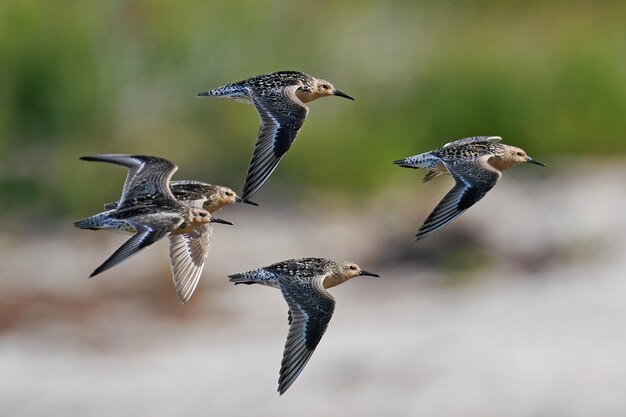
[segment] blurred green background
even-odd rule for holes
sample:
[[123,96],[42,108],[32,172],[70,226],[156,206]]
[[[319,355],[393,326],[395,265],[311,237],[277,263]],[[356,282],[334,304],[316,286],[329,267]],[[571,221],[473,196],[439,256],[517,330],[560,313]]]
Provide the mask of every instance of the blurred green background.
[[453,139],[482,134],[503,136],[505,143],[519,145],[539,160],[553,160],[563,155],[623,155],[626,150],[626,25],[626,2],[460,1],[325,1],[305,2],[236,0],[227,2],[123,1],[44,2],[11,0],[0,2],[0,187],[3,209],[19,216],[45,212],[52,217],[78,216],[119,192],[124,171],[78,162],[78,156],[97,153],[144,153],[166,157],[181,166],[176,178],[192,178],[229,185],[239,192],[258,128],[258,118],[252,107],[211,99],[195,98],[197,92],[266,72],[293,68],[330,80],[338,88],[357,98],[356,102],[330,98],[310,104],[311,112],[294,146],[270,181],[300,195],[320,188],[362,198],[390,183],[399,170],[391,165],[391,160],[428,150]]

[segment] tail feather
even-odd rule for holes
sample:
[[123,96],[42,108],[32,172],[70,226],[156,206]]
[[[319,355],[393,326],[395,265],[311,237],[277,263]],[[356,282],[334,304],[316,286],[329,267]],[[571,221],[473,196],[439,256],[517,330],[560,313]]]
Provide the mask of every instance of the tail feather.
[[233,283],[235,285],[240,284],[244,284],[249,285],[254,284],[257,282],[247,273],[236,273],[238,274],[229,275],[229,282]]
[[233,84],[230,84],[210,90],[198,93],[197,96],[200,97],[216,97],[239,98],[243,98],[249,96],[248,90],[241,85]]
[[115,219],[110,217],[111,211],[107,211],[89,217],[85,219],[73,222],[74,226],[81,229],[96,230],[106,229],[126,234],[132,234],[136,233],[136,229],[134,225],[127,221]]
[[103,228],[102,225],[102,221],[105,216],[103,216],[103,213],[100,213],[81,220],[73,222],[74,226],[81,229],[96,230]]
[[393,161],[394,164],[402,167],[409,168],[417,169],[421,167],[412,164],[409,160],[413,158],[404,158],[406,159],[401,159]]
[[99,228],[98,227],[94,227],[88,224],[85,220],[80,220],[82,221],[77,221],[73,223],[74,226],[81,229],[90,230],[99,230]]
[[439,158],[432,154],[432,152],[428,152],[393,161],[393,163],[402,167],[411,168],[420,168],[431,169],[437,167],[441,161]]

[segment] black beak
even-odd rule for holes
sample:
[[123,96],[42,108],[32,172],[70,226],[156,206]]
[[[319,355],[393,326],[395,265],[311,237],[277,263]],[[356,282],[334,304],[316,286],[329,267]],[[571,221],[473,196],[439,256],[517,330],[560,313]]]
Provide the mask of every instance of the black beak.
[[210,222],[211,223],[217,223],[229,225],[234,225],[231,222],[214,217],[211,217]]
[[380,277],[380,275],[370,272],[363,270],[361,270],[359,275],[361,276],[365,276]]
[[355,99],[348,95],[338,90],[334,90],[333,95],[346,98],[351,100],[355,100]]
[[532,158],[528,156],[526,158],[526,162],[542,166],[546,166],[545,164]]
[[205,92],[201,92],[197,94],[197,97],[204,97],[209,96],[209,92],[207,91],[203,91]]

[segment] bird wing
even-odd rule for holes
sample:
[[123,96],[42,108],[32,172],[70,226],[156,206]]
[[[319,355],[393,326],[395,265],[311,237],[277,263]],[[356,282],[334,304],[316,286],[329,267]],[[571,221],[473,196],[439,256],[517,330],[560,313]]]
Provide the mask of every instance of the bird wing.
[[150,225],[132,222],[129,221],[135,228],[137,232],[121,246],[101,265],[93,271],[90,277],[95,276],[113,267],[129,258],[145,248],[151,245],[166,236],[175,225],[174,223],[169,227],[164,227],[163,224],[155,225]]
[[282,293],[289,307],[289,319],[290,325],[282,359],[278,384],[278,392],[282,395],[294,382],[306,365],[322,337],[333,314],[336,300],[322,287],[325,276],[321,275],[316,276],[309,280],[302,280],[286,275],[276,275]]
[[[170,181],[169,188],[175,199],[182,203],[187,203],[190,201],[200,200],[203,204],[207,199],[206,194],[212,190],[212,185],[196,181],[187,180],[185,181]],[[107,203],[103,206],[105,210],[111,210],[118,207],[119,201],[114,201],[116,202]],[[194,204],[195,207],[202,208],[202,204],[198,205]]]
[[246,200],[257,192],[272,173],[295,139],[309,111],[295,94],[300,85],[293,85],[287,87],[265,91],[250,88],[252,101],[259,115],[261,122],[260,130],[249,166],[244,186],[242,198]]
[[216,187],[210,184],[197,181],[186,180],[184,181],[174,181],[170,182],[170,188],[176,199],[182,202],[186,202],[196,200],[206,201],[208,195],[213,193]]
[[117,203],[117,208],[120,208],[135,199],[160,195],[164,196],[169,199],[175,199],[169,187],[169,181],[178,168],[175,164],[165,159],[153,156],[135,155],[111,154],[99,155],[82,157],[81,160],[113,163],[128,168],[128,172],[123,189],[121,198]]
[[189,300],[195,289],[199,281],[209,250],[212,228],[209,224],[205,224],[186,234],[174,235],[169,235],[170,247],[170,260],[174,283],[177,295],[181,303],[185,303]]
[[475,136],[473,137],[469,137],[454,141],[445,144],[443,147],[456,146],[464,145],[472,143],[489,142],[497,142],[501,141],[501,137],[495,136]]
[[459,216],[466,210],[484,197],[487,192],[493,187],[501,176],[500,172],[487,168],[486,160],[493,155],[484,155],[478,158],[449,161],[443,161],[455,181],[455,185],[444,197],[427,218],[416,234],[416,241],[421,239],[443,227]]

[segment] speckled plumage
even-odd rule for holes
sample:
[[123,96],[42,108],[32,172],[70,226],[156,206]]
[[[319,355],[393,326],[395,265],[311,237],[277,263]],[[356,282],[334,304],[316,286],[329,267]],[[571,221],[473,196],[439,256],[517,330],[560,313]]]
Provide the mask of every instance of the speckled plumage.
[[296,71],[281,71],[257,76],[197,94],[202,97],[222,97],[255,105],[261,121],[261,126],[249,166],[242,195],[244,201],[249,199],[263,186],[295,139],[308,113],[308,109],[305,103],[329,95],[334,95],[352,99],[351,97],[337,90],[327,81]]
[[[181,234],[172,234],[168,236],[170,244],[170,262],[176,291],[181,303],[186,303],[193,293],[199,281],[209,251],[212,232],[212,224],[205,224],[187,233]],[[227,205],[242,201],[233,190],[227,187],[215,185],[193,180],[170,181],[169,187],[174,197],[181,203],[190,207],[200,207],[212,214]],[[130,225],[121,225],[126,226],[118,231],[132,234],[137,231]],[[105,209],[115,209],[119,202],[104,204]],[[213,222],[223,222],[212,216]]]
[[527,156],[525,152],[519,148],[499,143],[502,138],[495,136],[475,136],[447,143],[442,147],[436,150],[394,161],[396,165],[409,168],[424,168],[429,170],[423,180],[425,182],[443,174],[451,174],[455,181],[455,186],[446,195],[431,213],[417,232],[416,240],[421,239],[438,230],[452,221],[485,196],[488,191],[495,185],[501,176],[501,171],[515,165],[526,162],[542,165],[543,164]]
[[116,202],[114,208],[74,223],[76,227],[95,230],[102,229],[109,229],[135,234],[90,275],[94,276],[122,262],[141,250],[166,236],[170,238],[170,252],[175,285],[181,302],[187,301],[196,284],[206,256],[202,250],[208,247],[208,240],[211,233],[209,222],[225,222],[210,216],[209,212],[201,207],[204,200],[190,201],[180,201],[175,198],[170,189],[169,179],[177,169],[176,165],[162,158],[139,155],[100,155],[81,158],[82,160],[105,162],[126,166],[129,170],[120,200]]
[[278,392],[282,395],[293,383],[303,370],[321,339],[334,312],[335,300],[326,289],[340,284],[352,278],[362,275],[379,276],[363,270],[352,262],[338,262],[321,258],[301,258],[288,260],[250,271],[229,276],[233,284],[259,284],[280,289],[289,307],[288,320],[290,326],[281,364],[278,386]]
[[[227,205],[243,201],[233,190],[227,187],[205,183],[200,181],[190,180],[170,181],[170,189],[176,200],[185,203],[194,203],[202,200],[202,208],[212,213],[217,211]],[[113,209],[117,207],[118,201],[105,204],[104,207],[107,210]],[[256,205],[255,203],[248,201],[249,204]]]

